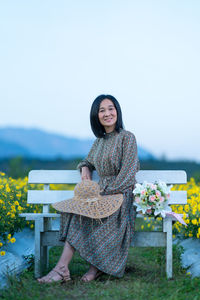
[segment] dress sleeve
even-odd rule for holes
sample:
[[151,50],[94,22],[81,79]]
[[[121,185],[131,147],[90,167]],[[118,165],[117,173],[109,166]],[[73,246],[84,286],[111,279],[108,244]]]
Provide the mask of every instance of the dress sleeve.
[[117,176],[115,180],[112,184],[105,187],[105,189],[102,194],[106,195],[111,194],[123,193],[126,190],[131,187],[134,187],[135,181],[135,176],[137,171],[139,170],[140,166],[137,153],[137,145],[135,137],[132,133],[124,136],[124,140],[122,144],[123,150],[123,152],[120,171]]
[[95,170],[94,163],[94,155],[97,143],[97,139],[96,139],[93,144],[92,147],[89,152],[88,156],[84,159],[77,165],[77,168],[81,173],[82,167],[87,166],[91,172],[94,170]]

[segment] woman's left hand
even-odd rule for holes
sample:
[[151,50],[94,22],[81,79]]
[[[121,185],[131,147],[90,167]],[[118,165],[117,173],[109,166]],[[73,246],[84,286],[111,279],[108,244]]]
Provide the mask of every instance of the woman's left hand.
[[82,166],[81,175],[81,179],[84,180],[91,180],[91,173],[88,167],[84,166],[83,168]]

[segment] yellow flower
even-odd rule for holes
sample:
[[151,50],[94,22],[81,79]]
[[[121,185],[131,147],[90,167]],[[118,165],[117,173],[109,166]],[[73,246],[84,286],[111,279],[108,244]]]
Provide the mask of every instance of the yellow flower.
[[18,206],[18,210],[20,211],[24,209],[20,206]]
[[34,228],[34,225],[32,224],[31,223],[30,228]]
[[183,218],[186,218],[187,216],[187,215],[184,211],[183,213]]
[[19,202],[17,201],[14,202],[15,205],[19,205]]
[[1,251],[0,254],[2,256],[4,256],[6,252],[5,251]]
[[16,239],[14,237],[10,239],[11,243],[15,243]]
[[7,239],[9,240],[11,238],[11,234],[8,234]]
[[185,206],[185,211],[188,212],[189,210],[189,205],[187,203]]
[[183,211],[183,207],[180,205],[178,208],[179,213],[182,213]]
[[6,192],[9,193],[10,193],[11,190],[9,186],[8,185],[7,183],[6,185]]
[[144,229],[144,225],[141,225],[141,229],[143,230]]
[[148,223],[147,227],[150,227],[151,225],[152,224]]
[[193,237],[193,234],[191,233],[190,232],[188,236],[190,237]]
[[197,220],[195,219],[193,219],[192,222],[193,225],[196,225],[197,224]]
[[0,242],[0,247],[4,246],[2,245],[4,244]]

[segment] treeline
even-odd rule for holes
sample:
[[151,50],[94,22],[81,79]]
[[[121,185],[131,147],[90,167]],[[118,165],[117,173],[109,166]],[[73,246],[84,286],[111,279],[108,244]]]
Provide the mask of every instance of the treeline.
[[[9,177],[16,178],[23,177],[27,176],[30,170],[44,169],[55,170],[63,170],[76,169],[77,164],[81,161],[81,158],[72,159],[66,160],[58,158],[59,159],[53,160],[29,159],[21,157],[15,157],[15,158],[0,160],[0,171],[5,172]],[[140,165],[141,169],[148,170],[185,170],[187,174],[188,178],[195,177],[196,182],[200,182],[200,164],[192,161],[178,161],[156,160],[147,160],[145,161],[140,161]]]

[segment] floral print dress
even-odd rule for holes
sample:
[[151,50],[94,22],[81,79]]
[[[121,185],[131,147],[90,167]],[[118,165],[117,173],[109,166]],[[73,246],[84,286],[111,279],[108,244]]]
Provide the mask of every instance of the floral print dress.
[[96,139],[88,155],[77,167],[79,169],[86,165],[91,171],[96,170],[100,178],[99,183],[101,190],[105,195],[123,193],[123,202],[121,206],[115,213],[108,217],[97,220],[82,216],[70,213],[61,213],[60,240],[64,241],[67,240],[80,254],[85,260],[105,273],[118,277],[122,277],[124,273],[129,248],[131,240],[134,234],[135,212],[133,205],[133,196],[132,192],[134,187],[136,173],[139,169],[139,163],[137,153],[137,145],[135,137],[132,133],[121,128],[119,133],[115,131],[104,135],[105,137]]

